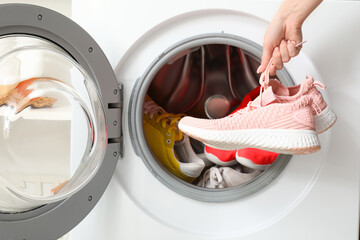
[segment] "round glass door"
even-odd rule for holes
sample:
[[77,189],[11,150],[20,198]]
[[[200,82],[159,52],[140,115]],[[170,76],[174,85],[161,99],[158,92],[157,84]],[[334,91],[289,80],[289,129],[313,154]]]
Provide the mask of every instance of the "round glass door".
[[106,125],[103,106],[95,83],[76,61],[65,51],[57,45],[47,40],[27,35],[8,35],[0,38],[0,187],[0,212],[21,212],[33,209],[45,204],[62,200],[74,194],[90,181],[101,164],[106,146]]

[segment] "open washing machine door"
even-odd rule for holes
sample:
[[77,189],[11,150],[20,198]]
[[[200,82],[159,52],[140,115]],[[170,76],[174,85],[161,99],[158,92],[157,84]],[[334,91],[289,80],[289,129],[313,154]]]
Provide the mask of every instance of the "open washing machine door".
[[0,230],[2,239],[55,239],[62,236],[81,221],[93,208],[103,193],[109,182],[121,152],[121,93],[112,69],[101,49],[91,37],[78,25],[63,15],[48,9],[37,6],[20,4],[0,5],[0,129]]

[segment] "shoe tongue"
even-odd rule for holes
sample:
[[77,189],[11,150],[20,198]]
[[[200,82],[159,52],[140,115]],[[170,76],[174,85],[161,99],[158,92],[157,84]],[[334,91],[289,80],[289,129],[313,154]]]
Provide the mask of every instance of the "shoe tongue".
[[286,86],[282,85],[280,81],[276,79],[270,79],[269,84],[269,86],[271,86],[273,90],[273,91],[276,95],[283,96],[288,96],[290,95],[289,90]]
[[269,105],[271,103],[275,103],[279,102],[279,101],[273,91],[273,90],[272,86],[268,86],[262,93],[260,98],[260,96],[258,97],[254,100],[254,104],[260,104],[260,100],[262,106]]

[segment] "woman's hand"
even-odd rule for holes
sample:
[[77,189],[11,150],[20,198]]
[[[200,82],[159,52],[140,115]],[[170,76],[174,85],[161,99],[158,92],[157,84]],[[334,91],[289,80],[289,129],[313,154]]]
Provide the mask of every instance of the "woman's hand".
[[301,49],[301,44],[296,47],[296,45],[302,42],[302,25],[305,20],[310,14],[323,0],[284,0],[277,13],[271,22],[265,34],[263,44],[263,53],[260,65],[257,71],[259,73],[265,71],[266,67],[272,57],[273,58],[272,65],[270,68],[270,74],[275,75],[276,70],[282,69],[284,63],[288,62],[293,57],[297,56]]
[[263,53],[260,66],[257,72],[263,72],[268,64],[271,58],[273,58],[272,66],[270,68],[270,75],[275,75],[276,70],[282,69],[284,63],[286,63],[293,57],[297,56],[301,50],[301,46],[295,47],[296,44],[302,42],[302,38],[301,23],[297,23],[296,21],[288,20],[274,19],[270,24],[268,28],[264,37],[263,48]]

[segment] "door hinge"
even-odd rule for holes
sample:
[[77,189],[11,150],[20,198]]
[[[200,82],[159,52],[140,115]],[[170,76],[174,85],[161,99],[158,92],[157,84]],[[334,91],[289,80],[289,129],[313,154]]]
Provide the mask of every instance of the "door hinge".
[[111,103],[108,104],[108,143],[111,144],[119,144],[119,153],[117,157],[122,158],[124,153],[123,150],[123,131],[122,127],[123,105],[123,85],[119,83],[118,93],[119,95],[119,102]]

